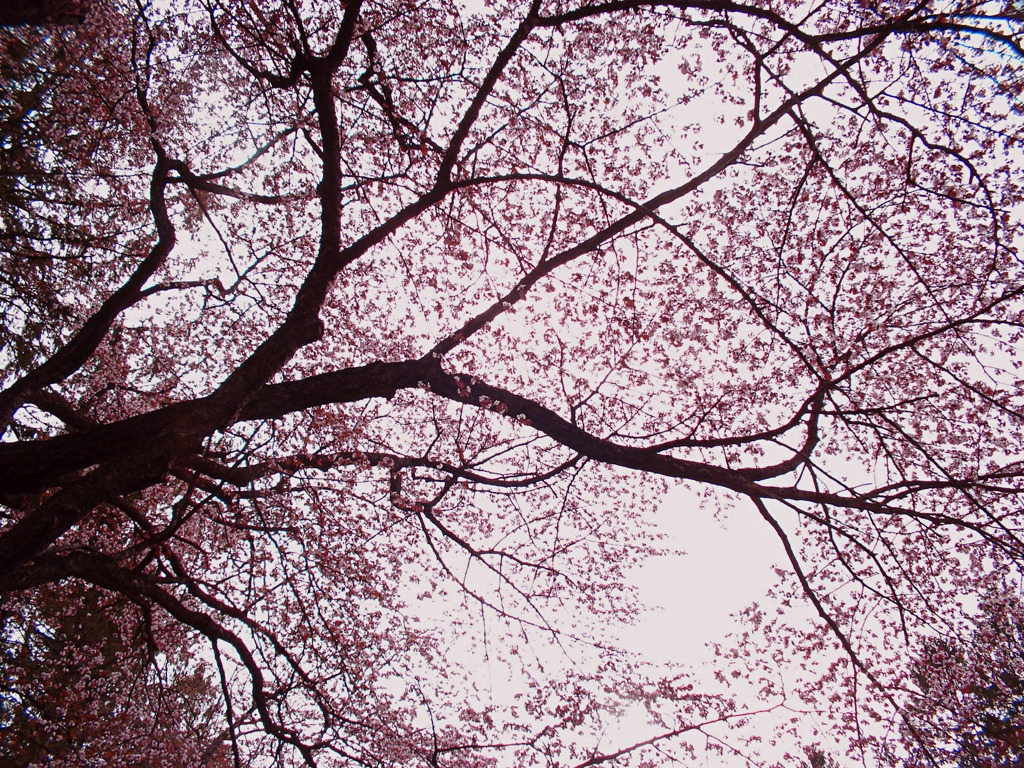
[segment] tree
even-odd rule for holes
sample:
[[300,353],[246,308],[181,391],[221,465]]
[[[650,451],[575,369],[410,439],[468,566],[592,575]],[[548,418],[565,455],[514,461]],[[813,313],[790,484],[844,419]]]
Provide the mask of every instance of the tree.
[[1024,619],[1020,599],[1003,584],[1000,589],[986,593],[979,607],[976,628],[960,637],[934,637],[926,640],[910,667],[914,696],[910,710],[913,716],[904,728],[914,727],[915,736],[907,739],[910,754],[902,764],[911,768],[921,765],[947,765],[959,768],[1001,768],[1019,765],[1024,757]]
[[217,690],[188,659],[191,644],[180,637],[181,626],[159,627],[160,616],[140,615],[123,599],[72,583],[39,589],[21,613],[5,612],[0,617],[3,666],[0,670],[0,720],[5,732],[0,758],[6,767],[50,764],[179,766],[183,765],[230,766],[224,723]]
[[14,0],[0,0],[0,25],[5,26],[31,25],[42,26],[81,23],[88,11],[87,3],[76,0],[28,0],[24,2],[14,2]]
[[[675,673],[663,677],[611,648],[607,627],[633,614],[627,570],[653,550],[646,512],[669,482],[687,482],[713,500],[745,505],[790,563],[789,582],[816,611],[827,639],[844,654],[849,695],[864,703],[847,727],[860,733],[865,715],[911,717],[897,687],[907,647],[942,621],[994,566],[1015,568],[1021,555],[1022,393],[1015,354],[1022,342],[1020,177],[1022,18],[1018,5],[995,2],[735,2],[731,0],[536,0],[481,7],[391,0],[117,3],[95,2],[80,24],[0,30],[3,275],[0,584],[5,615],[28,616],[42,593],[99,602],[116,627],[126,603],[204,644],[194,657],[217,671],[234,763],[331,765],[646,764],[732,722],[739,740],[751,713]],[[600,734],[625,701],[644,706],[657,734],[628,746],[604,744]],[[490,696],[470,658],[486,659],[519,697]],[[577,665],[551,664],[544,643],[557,643]]]

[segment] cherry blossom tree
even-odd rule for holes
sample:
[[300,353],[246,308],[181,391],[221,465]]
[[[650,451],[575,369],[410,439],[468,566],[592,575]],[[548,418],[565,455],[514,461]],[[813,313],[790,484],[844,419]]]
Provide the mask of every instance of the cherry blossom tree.
[[911,716],[903,726],[908,733],[909,756],[901,763],[909,768],[924,765],[946,765],[964,768],[997,768],[1018,765],[1024,755],[1024,617],[1020,600],[1005,584],[985,594],[980,604],[978,620],[973,631],[952,637],[932,637],[925,640],[910,669],[913,698],[908,709]]
[[[903,682],[909,650],[953,620],[996,568],[1016,570],[1021,556],[1022,414],[1021,114],[1024,17],[1017,2],[557,0],[479,4],[399,0],[99,2],[77,24],[0,29],[0,183],[3,389],[0,393],[0,607],[30,628],[43,598],[55,615],[102,614],[155,688],[170,691],[169,660],[213,686],[232,765],[650,765],[711,746],[758,761],[756,711],[793,707],[792,693],[766,682],[755,704],[674,671],[662,673],[615,648],[615,625],[636,615],[628,571],[658,549],[649,514],[669,483],[686,483],[707,500],[693,515],[729,503],[746,512],[790,566],[777,592],[814,610],[813,629],[750,613],[753,630],[722,659],[748,682],[787,655],[831,693],[821,704],[865,761],[884,750],[871,725],[898,721],[928,749]],[[643,710],[651,735],[630,741],[610,726],[629,710]],[[92,644],[68,640],[69,669],[103,667]]]
[[88,3],[83,0],[32,0],[28,2],[15,2],[11,0],[0,0],[0,25],[11,26],[25,25],[46,26],[80,23],[87,16]]
[[225,726],[217,689],[188,658],[189,643],[182,641],[180,624],[159,628],[160,614],[141,614],[121,596],[69,585],[50,585],[0,617],[3,666],[0,670],[0,722],[6,734],[0,746],[0,759],[6,767],[59,763],[67,765],[230,766]]

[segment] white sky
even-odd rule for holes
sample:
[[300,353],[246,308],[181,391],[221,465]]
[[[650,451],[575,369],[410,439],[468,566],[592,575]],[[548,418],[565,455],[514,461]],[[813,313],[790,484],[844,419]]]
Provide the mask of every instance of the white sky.
[[[781,547],[773,533],[749,503],[716,505],[681,484],[667,492],[655,517],[658,530],[665,535],[664,548],[680,552],[651,558],[634,570],[634,583],[649,611],[635,626],[626,629],[622,637],[623,647],[640,655],[645,661],[688,668],[696,681],[706,679],[710,685],[714,671],[713,654],[707,644],[725,641],[728,634],[742,629],[735,616],[746,606],[764,600],[767,591],[776,581],[774,567],[783,565]],[[609,733],[605,748],[621,747],[655,735],[641,711],[626,715],[618,725],[618,733]],[[694,768],[749,768],[750,763],[735,754],[704,753],[697,762],[685,761]],[[745,701],[753,709],[773,702]],[[762,716],[766,731],[773,723],[770,716]],[[704,737],[698,737],[698,748]],[[772,759],[766,752],[762,757]]]
[[780,565],[781,548],[769,528],[750,505],[724,506],[718,512],[682,485],[666,494],[656,518],[659,530],[666,535],[665,548],[683,550],[682,554],[653,557],[635,571],[635,583],[652,612],[626,634],[623,642],[650,660],[679,664],[708,658],[704,643],[720,640],[735,627],[733,615],[750,603],[761,600],[775,580],[773,566]]

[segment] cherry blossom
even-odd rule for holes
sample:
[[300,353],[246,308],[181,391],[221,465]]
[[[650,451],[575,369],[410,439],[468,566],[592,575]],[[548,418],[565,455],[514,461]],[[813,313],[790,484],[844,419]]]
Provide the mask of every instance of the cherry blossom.
[[[774,760],[761,723],[788,712],[832,718],[835,747],[865,762],[931,749],[906,672],[941,638],[970,625],[995,573],[1012,584],[1020,572],[1022,389],[1021,135],[1024,21],[1015,2],[550,0],[475,4],[400,0],[165,0],[150,4],[95,0],[82,14],[0,28],[0,361],[0,600],[5,654],[35,635],[55,640],[7,675],[0,713],[36,690],[53,700],[53,683],[18,672],[50,666],[71,682],[63,720],[77,728],[97,711],[132,712],[118,731],[80,733],[53,747],[53,763],[127,765],[176,743],[216,765],[645,766],[715,751],[766,766]],[[770,603],[750,608],[746,631],[720,650],[719,686],[685,669],[659,669],[615,646],[615,627],[638,616],[630,570],[660,549],[650,512],[670,484],[686,483],[705,499],[694,515],[732,504],[787,563]],[[800,725],[781,725],[776,736],[795,759],[831,753]],[[608,734],[623,712],[642,712],[648,730],[633,740]],[[803,682],[782,686],[776,670],[796,664]],[[103,620],[103,637],[85,642],[80,627]]]

